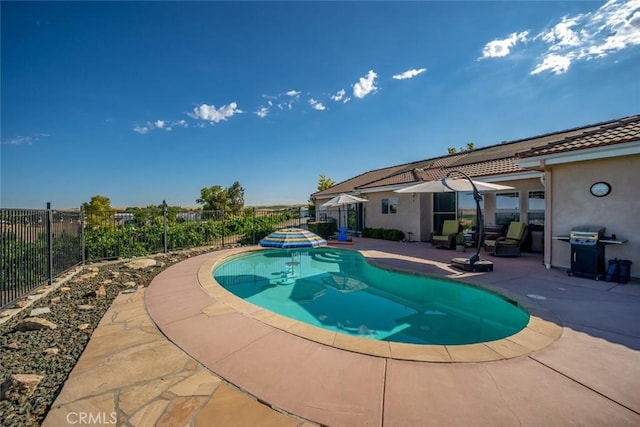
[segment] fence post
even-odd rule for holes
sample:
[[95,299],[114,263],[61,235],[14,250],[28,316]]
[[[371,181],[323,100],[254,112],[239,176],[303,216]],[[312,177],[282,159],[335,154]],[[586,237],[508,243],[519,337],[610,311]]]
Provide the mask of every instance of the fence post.
[[82,267],[84,268],[86,260],[86,253],[85,232],[85,224],[84,209],[84,205],[81,205],[80,208],[80,219],[79,219],[81,231],[81,239],[82,261]]
[[253,212],[252,231],[252,244],[256,245],[256,236],[255,238],[256,232],[256,209],[257,208],[253,207]]
[[163,200],[163,210],[164,238],[163,237],[164,243],[164,252],[166,255],[168,246],[167,241],[167,204],[165,200]]
[[223,207],[222,212],[222,248],[226,247],[225,246],[225,229],[226,231],[225,222],[225,210]]
[[51,206],[51,202],[47,202],[46,208],[45,223],[47,239],[47,279],[48,285],[52,285],[53,281],[53,263],[52,232],[52,223]]

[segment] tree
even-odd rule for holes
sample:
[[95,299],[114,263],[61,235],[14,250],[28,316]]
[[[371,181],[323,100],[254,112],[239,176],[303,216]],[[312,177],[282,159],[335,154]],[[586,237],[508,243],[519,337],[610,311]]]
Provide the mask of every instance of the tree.
[[319,178],[318,183],[317,190],[320,191],[327,189],[337,184],[332,180],[333,179],[328,178],[323,174],[321,174]]
[[219,211],[223,210],[238,215],[242,213],[244,206],[244,190],[238,181],[235,181],[230,188],[223,188],[219,185],[215,185],[210,187],[201,188],[201,197],[196,200],[197,203],[203,205],[203,210]]
[[239,215],[243,212],[244,204],[244,188],[241,187],[239,182],[235,181],[232,186],[227,189],[227,194],[228,198],[227,203],[227,208],[231,213],[235,215]]
[[91,198],[90,202],[83,203],[83,206],[86,218],[87,226],[92,229],[105,228],[113,229],[115,226],[115,209],[111,208],[111,203],[109,198],[100,195],[96,195]]
[[227,197],[226,192],[222,187],[218,185],[214,185],[214,186],[202,188],[201,191],[201,197],[196,200],[197,203],[203,205],[203,210],[219,211],[224,209]]
[[474,151],[475,147],[473,142],[468,142],[467,144],[467,148],[465,149],[461,147],[460,147],[459,151],[455,147],[451,147],[447,148],[448,154],[451,155],[459,153]]

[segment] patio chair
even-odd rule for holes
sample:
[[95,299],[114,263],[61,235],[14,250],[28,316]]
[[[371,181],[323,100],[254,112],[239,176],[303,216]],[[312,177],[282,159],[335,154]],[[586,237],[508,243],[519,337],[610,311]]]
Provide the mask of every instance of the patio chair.
[[431,237],[432,246],[445,247],[452,250],[455,247],[456,241],[456,235],[461,231],[461,226],[458,220],[444,220],[442,229],[441,233],[437,234],[434,232],[432,232]]
[[495,256],[516,257],[521,255],[521,247],[524,240],[527,227],[524,223],[520,222],[512,221],[509,226],[506,236],[499,237],[494,240],[485,240],[484,245],[485,251],[490,253]]

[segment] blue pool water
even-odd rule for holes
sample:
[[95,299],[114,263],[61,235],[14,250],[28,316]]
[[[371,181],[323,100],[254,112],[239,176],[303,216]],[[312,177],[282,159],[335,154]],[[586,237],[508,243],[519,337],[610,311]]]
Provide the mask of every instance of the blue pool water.
[[277,313],[315,326],[350,335],[379,340],[408,343],[449,345],[477,343],[500,339],[515,334],[528,324],[529,314],[513,302],[493,293],[454,281],[400,273],[371,266],[360,253],[330,248],[316,248],[291,251],[272,249],[252,252],[227,260],[215,269],[213,274],[218,283],[238,297]]

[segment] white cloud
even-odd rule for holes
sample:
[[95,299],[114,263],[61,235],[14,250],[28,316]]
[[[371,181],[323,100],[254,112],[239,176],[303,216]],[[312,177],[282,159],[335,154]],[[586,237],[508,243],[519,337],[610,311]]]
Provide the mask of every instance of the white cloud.
[[531,73],[533,75],[549,70],[555,74],[563,74],[568,70],[571,63],[572,59],[569,55],[561,56],[563,55],[547,54],[544,58],[542,63],[538,64],[535,68]]
[[375,84],[375,79],[377,78],[377,74],[372,70],[370,70],[366,77],[361,77],[358,82],[353,85],[353,95],[358,98],[362,98],[371,93],[377,91],[378,88]]
[[395,75],[391,76],[395,79],[399,80],[410,79],[426,71],[426,68],[422,68],[420,69],[414,69],[408,70],[400,74]]
[[312,98],[310,100],[309,98],[309,103],[312,107],[313,108],[320,111],[325,110],[326,108],[322,103]]
[[40,140],[43,137],[47,137],[51,135],[44,133],[37,133],[30,136],[17,136],[13,138],[0,140],[1,145],[31,145],[35,142]]
[[171,125],[168,125],[166,121],[162,120],[156,120],[153,124],[156,128],[165,130],[166,131],[171,131],[172,129]]
[[258,109],[254,114],[258,115],[261,118],[263,118],[267,116],[269,112],[269,109],[266,107],[262,107]]
[[188,127],[188,123],[184,120],[183,119],[176,121],[172,122],[172,126],[177,127],[175,126],[180,127],[186,128]]
[[291,90],[285,93],[288,96],[293,97],[297,97],[302,93],[299,91]]
[[141,134],[145,134],[149,132],[149,127],[147,126],[142,126],[136,125],[133,129],[133,131],[138,133]]
[[594,27],[592,40],[595,41],[589,45],[588,49],[583,50],[582,56],[587,59],[606,56],[610,53],[624,49],[630,46],[640,45],[640,0],[633,0],[621,4],[616,2],[610,1],[598,10],[593,16],[589,24],[590,27]]
[[504,57],[510,54],[512,48],[519,42],[526,42],[529,31],[523,31],[519,33],[515,32],[510,35],[507,38],[499,40],[494,40],[486,44],[483,49],[481,59],[489,58]]
[[346,103],[350,101],[351,99],[350,97],[346,96],[346,92],[345,89],[340,90],[330,97],[333,101]]
[[217,123],[221,121],[225,121],[229,118],[237,114],[243,113],[245,112],[237,108],[237,103],[232,102],[228,105],[224,105],[217,109],[214,105],[203,104],[194,108],[193,113],[188,113],[191,117],[202,120],[208,121],[212,123]]
[[293,100],[287,100],[289,101],[282,102],[277,104],[277,107],[281,110],[287,109],[287,110],[291,111],[293,107],[293,105],[295,101]]
[[[560,50],[564,47],[577,46],[581,45],[579,34],[572,30],[572,27],[579,25],[579,22],[583,15],[579,15],[572,18],[563,17],[561,22],[555,25],[553,28],[546,32],[539,35],[544,41],[551,44],[550,50]],[[582,36],[587,36],[583,32]]]
[[613,53],[635,45],[640,45],[640,0],[621,2],[610,0],[596,11],[592,13],[581,14],[571,18],[563,17],[562,21],[549,30],[541,33],[537,36],[548,44],[547,50],[530,74],[536,74],[547,70],[555,74],[562,74],[567,72],[571,63],[577,60],[590,60],[600,58],[604,58]]
[[534,67],[530,74],[534,75],[547,71],[556,74],[566,73],[574,62],[582,60],[590,60],[604,58],[613,53],[630,47],[640,45],[640,0],[617,1],[610,0],[593,12],[579,14],[572,16],[564,16],[556,23],[533,37],[529,37],[529,31],[515,32],[505,39],[491,41],[485,45],[480,59],[504,57],[510,54],[514,46],[521,41],[527,43],[537,48],[541,43],[544,50],[538,58]]

